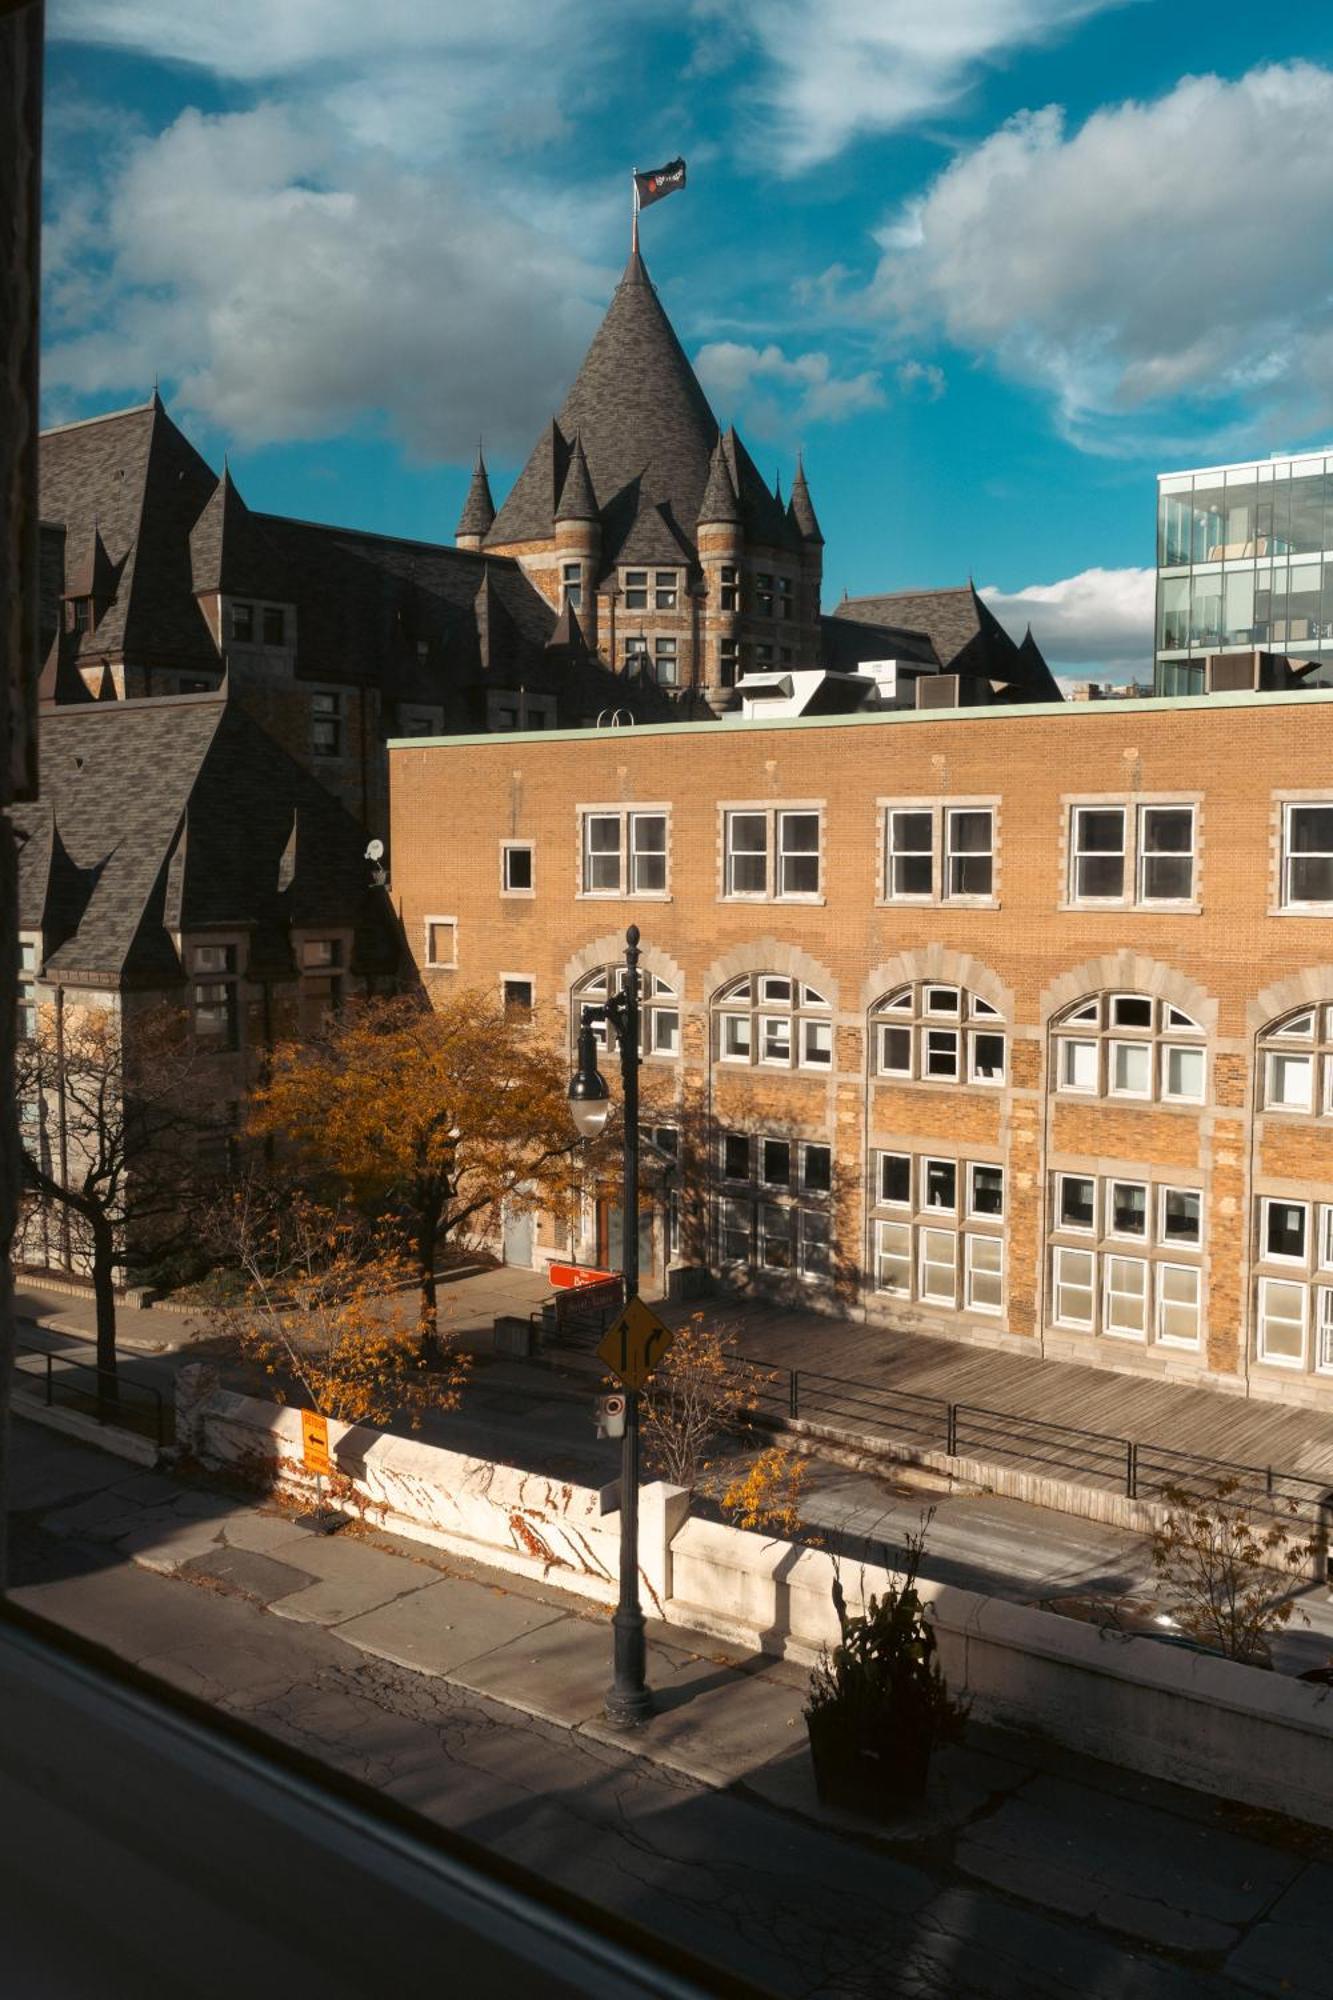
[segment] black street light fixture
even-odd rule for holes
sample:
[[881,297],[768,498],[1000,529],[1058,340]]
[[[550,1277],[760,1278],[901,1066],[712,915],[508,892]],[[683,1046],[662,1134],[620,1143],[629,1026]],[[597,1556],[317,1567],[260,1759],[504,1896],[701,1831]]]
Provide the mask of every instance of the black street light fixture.
[[[609,1089],[597,1066],[596,1021],[607,1020],[619,1043],[623,1090],[623,1130],[622,1265],[625,1306],[639,1296],[639,1066],[640,1062],[639,929],[631,924],[626,933],[624,988],[601,1007],[584,1007],[579,1031],[577,1067],[568,1090],[571,1115],[581,1137],[594,1138],[605,1129],[610,1109]],[[618,1604],[613,1619],[613,1679],[604,1701],[606,1721],[622,1729],[638,1726],[652,1714],[653,1702],[645,1680],[646,1656],[645,1627],[638,1586],[639,1391],[626,1384],[620,1491],[621,1525]]]

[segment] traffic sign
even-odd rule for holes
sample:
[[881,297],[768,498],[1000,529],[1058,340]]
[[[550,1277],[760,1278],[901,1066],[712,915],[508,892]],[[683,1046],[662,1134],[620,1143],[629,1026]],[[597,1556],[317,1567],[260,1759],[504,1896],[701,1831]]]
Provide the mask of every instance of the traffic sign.
[[303,1461],[306,1470],[318,1476],[329,1476],[334,1470],[330,1452],[327,1418],[318,1413],[301,1410]]
[[596,1349],[598,1355],[627,1388],[640,1391],[675,1339],[674,1332],[636,1295],[629,1300]]

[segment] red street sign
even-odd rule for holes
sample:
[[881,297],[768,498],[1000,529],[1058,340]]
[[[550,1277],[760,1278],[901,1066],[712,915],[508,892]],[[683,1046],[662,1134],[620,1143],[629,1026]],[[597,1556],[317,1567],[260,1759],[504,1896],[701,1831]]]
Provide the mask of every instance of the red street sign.
[[610,1281],[616,1276],[613,1272],[561,1263],[553,1263],[548,1266],[547,1274],[553,1289],[564,1289]]

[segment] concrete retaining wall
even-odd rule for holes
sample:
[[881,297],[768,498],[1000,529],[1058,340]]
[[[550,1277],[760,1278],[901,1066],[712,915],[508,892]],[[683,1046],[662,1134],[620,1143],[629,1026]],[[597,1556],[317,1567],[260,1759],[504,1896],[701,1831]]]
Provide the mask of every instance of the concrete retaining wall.
[[[945,1673],[954,1691],[970,1694],[975,1717],[1052,1740],[1131,1769],[1333,1826],[1333,1691],[1167,1647],[944,1585],[922,1583],[922,1596],[932,1605]],[[603,1603],[615,1602],[618,1570],[618,1487],[593,1491],[384,1433],[329,1422],[330,1444],[348,1493],[372,1522],[511,1572],[538,1576]],[[641,1489],[640,1568],[645,1610],[672,1623],[808,1664],[837,1634],[831,1556],[689,1516],[689,1495],[659,1483]],[[314,1486],[301,1464],[300,1413],[211,1388],[205,1369],[182,1369],[177,1436],[207,1464],[248,1468],[297,1493]],[[890,1580],[883,1568],[842,1563],[843,1586],[853,1610]]]

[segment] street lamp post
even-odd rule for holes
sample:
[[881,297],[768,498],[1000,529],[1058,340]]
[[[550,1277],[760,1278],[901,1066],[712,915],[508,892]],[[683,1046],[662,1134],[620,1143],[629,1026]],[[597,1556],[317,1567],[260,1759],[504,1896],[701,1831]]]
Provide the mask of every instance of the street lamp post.
[[[626,1306],[639,1295],[638,1197],[639,1193],[639,1066],[640,1062],[639,929],[631,924],[626,933],[624,992],[609,997],[605,1008],[585,1007],[579,1031],[577,1068],[568,1092],[573,1120],[582,1137],[595,1137],[606,1126],[610,1094],[598,1068],[593,1022],[605,1017],[619,1041],[623,1091],[623,1127],[622,1268]],[[627,1729],[643,1723],[652,1713],[652,1697],[645,1680],[646,1653],[645,1630],[638,1581],[639,1391],[626,1385],[620,1488],[621,1520],[618,1605],[613,1618],[613,1678],[603,1703],[607,1722]]]

